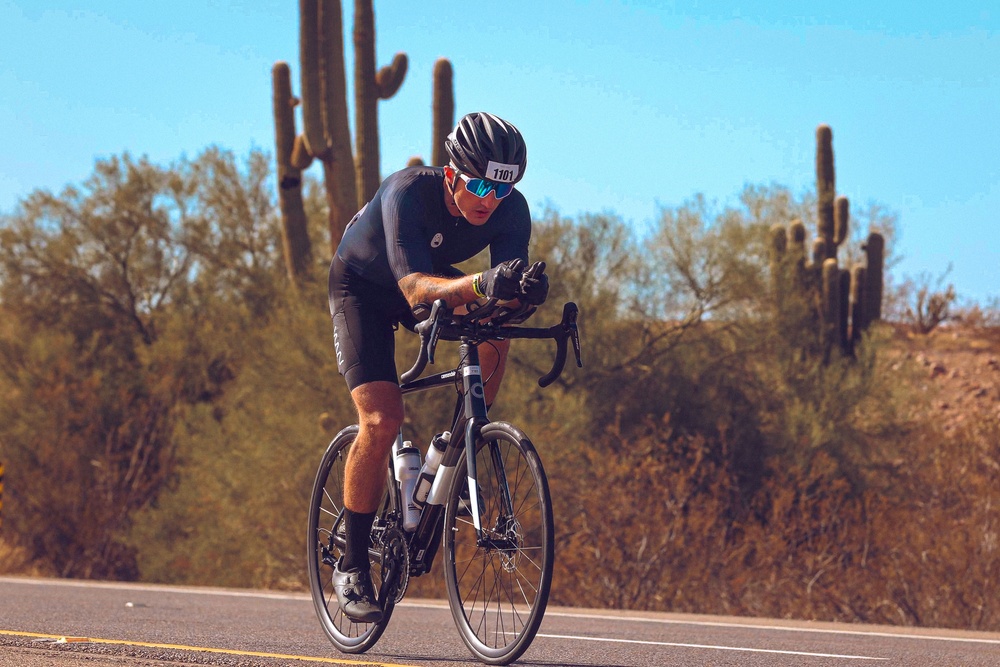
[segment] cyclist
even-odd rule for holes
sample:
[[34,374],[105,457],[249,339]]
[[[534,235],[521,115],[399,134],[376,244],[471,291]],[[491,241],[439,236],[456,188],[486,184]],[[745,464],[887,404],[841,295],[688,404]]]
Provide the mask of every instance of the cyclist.
[[[359,417],[359,431],[346,460],[344,490],[346,545],[344,554],[334,569],[333,582],[342,611],[356,622],[377,622],[381,617],[369,571],[370,532],[383,491],[389,454],[403,420],[404,410],[394,360],[394,331],[400,323],[412,330],[417,321],[412,308],[442,299],[453,309],[488,296],[508,301],[519,295],[534,306],[544,302],[548,289],[547,276],[522,280],[527,261],[531,222],[527,201],[513,186],[524,176],[527,148],[517,127],[488,112],[464,115],[445,142],[450,164],[443,167],[411,166],[387,177],[373,198],[355,215],[344,234],[330,268],[329,295],[338,368],[346,380]],[[508,341],[480,349],[487,404],[494,402],[503,374]],[[468,277],[453,267],[489,246],[492,268]]]

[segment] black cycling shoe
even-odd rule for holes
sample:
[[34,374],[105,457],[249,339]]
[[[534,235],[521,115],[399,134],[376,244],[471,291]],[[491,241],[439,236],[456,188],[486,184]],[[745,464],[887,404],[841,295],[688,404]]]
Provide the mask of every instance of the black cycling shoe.
[[342,558],[334,568],[332,578],[338,602],[345,615],[353,621],[361,623],[375,623],[381,620],[383,612],[375,597],[374,589],[369,570],[357,570],[341,571]]

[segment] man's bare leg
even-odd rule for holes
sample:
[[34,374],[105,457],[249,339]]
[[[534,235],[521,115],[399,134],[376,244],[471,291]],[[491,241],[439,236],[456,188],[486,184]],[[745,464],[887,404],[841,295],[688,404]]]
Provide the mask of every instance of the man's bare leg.
[[370,513],[376,511],[383,494],[389,455],[403,420],[404,412],[402,398],[398,385],[392,382],[378,381],[357,386],[351,393],[359,416],[359,432],[348,454],[345,469],[344,503],[347,508],[357,513]]
[[507,355],[509,350],[510,340],[505,340],[480,344],[478,347],[482,372],[485,383],[484,392],[487,405],[493,404],[498,393],[504,374]]

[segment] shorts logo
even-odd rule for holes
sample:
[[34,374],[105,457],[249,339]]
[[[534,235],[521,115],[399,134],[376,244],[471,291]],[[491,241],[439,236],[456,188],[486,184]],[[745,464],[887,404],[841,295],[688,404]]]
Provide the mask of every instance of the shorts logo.
[[336,327],[334,327],[334,338],[335,348],[338,366],[343,366],[343,356],[340,345],[339,336]]
[[430,244],[432,248],[436,248],[442,245],[444,239],[442,233],[436,233],[432,239]]

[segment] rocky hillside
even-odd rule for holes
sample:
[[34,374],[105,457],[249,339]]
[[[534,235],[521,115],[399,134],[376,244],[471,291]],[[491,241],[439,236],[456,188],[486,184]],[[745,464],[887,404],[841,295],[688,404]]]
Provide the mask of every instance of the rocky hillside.
[[946,431],[952,431],[967,419],[1000,420],[1000,329],[953,325],[940,327],[929,334],[919,335],[898,328],[895,337],[898,353],[922,366],[926,373],[922,378],[924,389],[933,393],[932,408],[937,411]]

